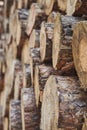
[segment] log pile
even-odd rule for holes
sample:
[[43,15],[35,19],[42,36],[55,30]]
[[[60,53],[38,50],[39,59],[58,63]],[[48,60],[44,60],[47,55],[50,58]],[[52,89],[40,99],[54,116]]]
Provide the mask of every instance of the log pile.
[[86,12],[87,4],[87,0],[12,0],[5,0],[4,2],[0,0],[0,130],[87,130],[87,66],[87,55],[86,51],[87,47],[87,37],[86,39],[87,31],[87,10]]

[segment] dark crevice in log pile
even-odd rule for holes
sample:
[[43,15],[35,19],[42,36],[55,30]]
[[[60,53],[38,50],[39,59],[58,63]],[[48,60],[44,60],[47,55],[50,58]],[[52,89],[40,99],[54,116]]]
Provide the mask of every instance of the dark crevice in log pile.
[[9,130],[22,130],[22,124],[21,111],[21,102],[18,100],[12,100],[10,103],[9,116]]
[[3,130],[3,121],[2,110],[2,106],[0,104],[0,130]]
[[22,114],[22,118],[23,130],[39,130],[39,122],[40,124],[39,116],[39,112],[36,106],[35,98],[34,94],[34,90],[32,86],[31,88],[26,88],[22,89],[21,96],[21,104]]
[[79,22],[79,23],[75,25],[74,30],[73,39],[72,46],[73,54],[74,62],[77,73],[79,77],[79,79],[81,83],[81,87],[86,90],[87,88],[87,79],[86,81],[87,77],[87,69],[86,65],[87,67],[87,62],[86,58],[87,54],[87,22],[85,21],[83,22]]
[[84,116],[87,112],[87,96],[86,92],[82,91],[80,88],[80,86],[77,78],[76,77],[70,78],[72,77],[55,76],[51,76],[48,80],[45,86],[44,92],[42,105],[42,109],[41,114],[42,114],[41,121],[41,129],[43,130],[47,129],[48,130],[56,130],[60,129],[65,130],[82,130],[82,128],[84,121]]

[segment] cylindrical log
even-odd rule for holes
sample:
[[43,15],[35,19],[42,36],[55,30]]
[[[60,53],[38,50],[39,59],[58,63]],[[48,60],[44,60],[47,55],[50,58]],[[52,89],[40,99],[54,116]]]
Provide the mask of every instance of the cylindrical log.
[[87,111],[87,94],[83,91],[80,88],[80,86],[77,77],[72,77],[54,76],[50,76],[50,77],[47,82],[45,86],[43,98],[41,114],[41,130],[75,130],[82,130],[82,126],[84,122],[84,115],[86,115]]
[[32,85],[31,80],[31,69],[29,64],[24,64],[23,69],[23,75],[24,73],[23,79],[23,83],[25,88],[27,88],[31,87],[31,83]]
[[86,58],[87,54],[87,22],[79,22],[79,23],[75,25],[74,29],[73,40],[72,45],[73,55],[75,67],[77,71],[77,73],[79,77],[79,79],[81,83],[81,87],[85,89],[87,89],[87,79],[86,81],[87,73],[87,66],[86,68],[87,62]]
[[46,20],[47,17],[46,16],[44,13],[44,11],[42,9],[40,4],[34,3],[31,5],[31,7],[29,11],[28,24],[27,25],[26,32],[28,36],[30,35],[33,28],[36,29],[40,29],[41,22],[44,20]]
[[41,26],[40,37],[40,50],[41,60],[43,61],[47,61],[52,59],[52,42],[53,36],[54,24],[52,23],[48,23],[42,22]]
[[9,115],[9,130],[22,130],[22,124],[21,111],[21,102],[18,100],[13,100],[10,102]]
[[[51,74],[56,74],[57,73],[50,65],[46,65],[42,64],[43,65],[37,65],[35,68],[35,77],[34,81],[35,93],[36,102],[37,106],[38,106],[40,99],[41,98],[42,100],[42,94],[41,93],[43,92],[45,84],[47,80]],[[41,94],[41,97],[40,96]]]
[[[73,62],[72,49],[72,41],[73,29],[74,25],[80,21],[82,21],[85,19],[83,18],[78,17],[66,16],[59,16],[61,15],[57,13],[56,15],[56,13],[52,13],[51,15],[53,14],[54,18],[53,19],[55,19],[54,28],[53,44],[52,49],[52,57],[53,67],[56,69],[62,70],[63,68],[63,67],[67,66],[68,63],[69,70],[73,68],[74,67],[73,63],[71,66],[72,60]],[[53,18],[49,18],[51,19]]]
[[9,128],[8,124],[9,126],[9,121],[8,117],[5,117],[3,123],[4,124],[3,128],[4,126],[3,130],[8,130]]
[[33,87],[29,88],[26,88],[22,89],[21,96],[21,102],[22,116],[22,122],[23,130],[39,130],[39,117],[38,110],[36,106],[35,98],[34,91]]
[[34,81],[35,69],[35,65],[41,64],[40,52],[40,48],[31,48],[30,51],[30,61],[31,75],[32,85],[34,85]]
[[40,30],[33,29],[33,30],[30,36],[29,43],[29,48],[39,48],[40,46]]

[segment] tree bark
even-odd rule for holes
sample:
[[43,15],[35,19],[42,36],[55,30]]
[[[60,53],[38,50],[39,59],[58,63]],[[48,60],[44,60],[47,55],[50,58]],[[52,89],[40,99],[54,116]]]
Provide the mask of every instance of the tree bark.
[[9,130],[22,130],[22,124],[21,111],[21,102],[18,100],[12,100],[10,103],[9,116]]
[[3,130],[3,123],[2,110],[2,106],[0,106],[0,130]]
[[38,110],[36,106],[34,94],[34,90],[32,86],[31,88],[25,88],[22,90],[21,97],[21,102],[22,116],[22,120],[23,130],[39,130],[39,117]]
[[81,91],[79,83],[76,77],[70,78],[72,77],[54,76],[50,76],[50,77],[47,82],[45,86],[44,92],[42,105],[41,118],[41,129],[43,130],[47,129],[48,130],[82,130],[82,126],[84,122],[84,114],[86,114],[87,110],[87,94],[83,91]]
[[87,22],[79,22],[79,23],[75,25],[74,29],[73,40],[72,45],[73,55],[75,67],[77,71],[77,73],[79,77],[80,83],[81,81],[81,86],[83,89],[87,89],[87,79],[86,81],[87,74],[86,63],[87,65],[86,60],[87,62],[86,57],[87,54],[86,53],[87,44],[86,46],[87,42],[87,35],[86,37],[87,31]]

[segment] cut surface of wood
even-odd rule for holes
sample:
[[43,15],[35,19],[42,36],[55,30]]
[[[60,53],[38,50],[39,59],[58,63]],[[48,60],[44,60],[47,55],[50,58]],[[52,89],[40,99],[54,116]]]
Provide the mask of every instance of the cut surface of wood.
[[80,88],[80,86],[77,77],[70,77],[64,76],[66,77],[60,76],[50,76],[50,77],[47,82],[45,86],[44,92],[42,105],[41,118],[41,129],[43,130],[47,129],[48,130],[61,130],[59,129],[68,130],[82,130],[82,126],[84,122],[84,114],[86,114],[87,112],[87,96],[86,92],[82,91]]

